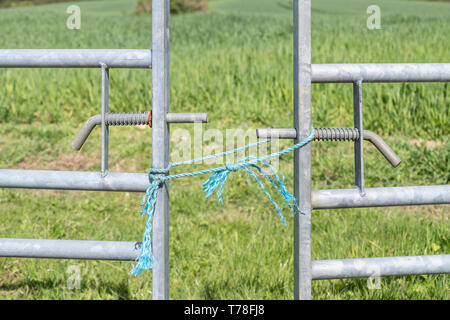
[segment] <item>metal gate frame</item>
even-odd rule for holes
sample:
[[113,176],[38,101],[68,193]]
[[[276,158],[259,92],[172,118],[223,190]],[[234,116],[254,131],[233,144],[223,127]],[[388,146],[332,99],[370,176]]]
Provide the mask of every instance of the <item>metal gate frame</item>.
[[[370,277],[377,271],[376,276],[393,276],[444,273],[450,273],[450,254],[442,255],[329,260],[311,260],[311,209],[322,209],[437,204],[450,204],[450,185],[371,188],[364,188],[362,97],[362,82],[450,82],[450,63],[402,64],[311,64],[311,0],[294,0],[294,124],[292,129],[265,129],[267,135],[282,138],[293,138],[298,143],[310,134],[311,122],[311,83],[352,83],[354,91],[354,125],[361,135],[355,142],[355,189],[311,190],[311,144],[294,152],[294,193],[303,214],[294,214],[294,299],[311,299],[311,280]],[[116,173],[108,171],[108,126],[105,120],[108,110],[109,68],[152,68],[152,91],[153,97],[152,120],[152,147],[160,151],[152,154],[152,166],[157,169],[167,168],[169,161],[169,77],[169,0],[153,0],[152,15],[152,50],[0,50],[0,68],[100,68],[102,73],[102,172],[86,172],[39,170],[0,170],[0,188],[14,188],[143,192],[149,187],[148,175],[144,173]],[[31,239],[18,239],[0,238],[0,257],[114,260],[134,261],[140,254],[140,242]],[[153,251],[155,259],[153,270],[153,299],[169,299],[169,188],[166,182],[158,194],[153,225]],[[178,122],[194,122],[193,117],[188,114],[179,114]]]

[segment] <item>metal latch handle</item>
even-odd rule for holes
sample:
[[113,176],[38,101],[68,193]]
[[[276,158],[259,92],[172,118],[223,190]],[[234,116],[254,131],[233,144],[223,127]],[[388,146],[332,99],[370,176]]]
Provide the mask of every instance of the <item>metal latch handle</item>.
[[[319,141],[355,141],[360,139],[360,133],[358,129],[354,128],[315,128],[315,135],[314,140]],[[387,144],[382,138],[373,132],[368,130],[362,130],[362,138],[371,142],[390,163],[395,168],[401,163],[401,159],[396,154]],[[278,129],[274,128],[256,129],[257,138],[267,138],[290,139],[296,139],[297,135],[297,130],[294,128],[282,128]]]

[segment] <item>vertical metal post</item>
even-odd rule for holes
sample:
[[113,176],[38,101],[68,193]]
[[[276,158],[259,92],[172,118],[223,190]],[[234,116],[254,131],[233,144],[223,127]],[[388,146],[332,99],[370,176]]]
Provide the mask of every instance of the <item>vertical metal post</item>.
[[[169,90],[170,86],[169,71],[169,14],[170,0],[152,0],[152,97],[153,101],[152,114],[152,168],[163,169],[167,167],[169,162],[169,128],[166,119],[166,115],[169,111]],[[169,299],[169,184],[166,182],[159,191],[155,207],[153,224],[152,245],[154,257],[153,276],[153,299],[158,300]]]
[[102,149],[101,164],[101,168],[102,176],[105,177],[108,173],[108,164],[109,142],[109,128],[105,121],[106,115],[109,111],[109,69],[106,64],[101,63],[102,77],[102,110],[101,115],[102,137]]
[[[311,143],[299,149],[294,152],[294,188],[295,196],[298,200],[299,208],[300,212],[295,213],[294,220],[294,299],[298,299],[307,300],[311,299],[311,282],[312,278],[311,263]],[[296,143],[306,138],[310,134],[311,126],[311,0],[294,0],[294,121],[294,126],[297,131]]]
[[355,184],[357,188],[359,188],[361,195],[365,195],[364,188],[364,170],[363,147],[363,126],[362,103],[362,80],[359,80],[353,83],[353,88],[354,122],[354,127],[358,129],[359,133],[359,139],[355,141],[354,145],[355,163]]

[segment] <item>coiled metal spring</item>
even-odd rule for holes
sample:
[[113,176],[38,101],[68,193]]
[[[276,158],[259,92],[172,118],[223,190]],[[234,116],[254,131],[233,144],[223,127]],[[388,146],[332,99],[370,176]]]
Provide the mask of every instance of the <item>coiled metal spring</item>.
[[[152,110],[148,112],[136,113],[105,113],[105,124],[108,126],[122,126],[145,125],[152,127]],[[80,130],[78,134],[73,141],[71,145],[73,149],[78,150],[81,148],[90,134],[94,127],[102,123],[102,115],[98,114],[88,119]],[[204,123],[208,122],[208,113],[166,113],[166,123]]]
[[114,126],[137,125],[144,125],[149,124],[149,112],[145,112],[141,113],[109,113],[105,114],[105,121],[107,125]]
[[321,141],[355,141],[359,139],[360,135],[359,130],[355,128],[315,128],[314,140]]

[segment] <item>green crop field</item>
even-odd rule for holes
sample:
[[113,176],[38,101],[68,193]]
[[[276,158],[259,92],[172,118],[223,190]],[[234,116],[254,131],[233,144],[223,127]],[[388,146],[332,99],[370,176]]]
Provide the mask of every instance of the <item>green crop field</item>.
[[[292,15],[289,0],[216,0],[210,2],[210,11],[171,17],[171,112],[209,112],[209,123],[203,128],[253,130],[259,127],[291,127],[293,119],[292,60]],[[223,207],[214,198],[206,200],[200,186],[207,176],[171,181],[170,252],[171,299],[291,299],[293,295],[293,219],[284,227],[264,193],[243,174],[235,173],[229,178]],[[0,168],[71,170],[100,170],[100,129],[95,129],[80,153],[70,149],[70,143],[86,119],[100,112],[101,70],[73,69],[0,69]],[[381,30],[368,30],[366,7],[375,3],[371,0],[314,0],[312,11],[312,63],[450,62],[450,3],[400,0],[377,0],[381,10]],[[382,136],[404,161],[394,170],[370,144],[365,144],[366,186],[385,186],[445,184],[450,183],[450,86],[447,82],[421,84],[364,84],[364,127]],[[137,208],[143,194],[0,189],[0,237],[141,241],[145,223]],[[313,259],[325,259],[450,253],[449,205],[436,206],[313,211],[312,249]],[[66,26],[68,3],[0,10],[0,48],[151,48],[151,18],[132,15],[134,0],[76,1],[81,9],[81,30],[69,30]],[[124,262],[0,258],[0,299],[148,299],[152,297],[151,270],[138,279],[127,275],[134,263]],[[313,281],[313,298],[318,299],[450,299],[449,277],[445,275],[381,278],[381,289],[369,289],[366,279]],[[351,188],[353,183],[353,143],[313,143],[313,188]],[[146,172],[151,165],[151,129],[113,126],[110,130],[110,167],[112,171]],[[312,86],[313,123],[315,127],[353,127],[352,84],[324,84]],[[151,109],[151,70],[129,70],[111,69],[110,112],[137,112]],[[280,161],[280,171],[285,174],[289,190],[293,190],[292,155],[287,155]],[[67,287],[71,266],[80,267],[82,288],[72,290]],[[193,132],[192,125],[172,125],[172,133],[181,128]],[[172,147],[176,147],[181,137],[172,136]],[[173,173],[202,167],[175,169]]]

